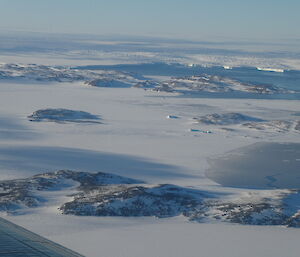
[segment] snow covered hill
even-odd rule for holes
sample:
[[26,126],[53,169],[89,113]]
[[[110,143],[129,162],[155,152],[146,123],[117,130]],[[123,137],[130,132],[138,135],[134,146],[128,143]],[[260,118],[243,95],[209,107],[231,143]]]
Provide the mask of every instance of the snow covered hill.
[[40,174],[24,179],[0,181],[0,210],[13,214],[17,214],[21,210],[25,208],[33,208],[47,205],[47,192],[67,190],[65,194],[70,194],[69,189],[73,189],[73,193],[68,196],[72,199],[57,207],[61,213],[83,216],[120,216],[124,217],[153,216],[160,218],[171,217],[182,215],[191,221],[203,222],[222,221],[242,224],[261,225],[281,225],[295,227],[300,227],[300,210],[297,201],[291,200],[300,194],[300,190],[256,190],[240,193],[231,193],[207,191],[168,184],[158,185],[146,184],[142,181],[100,172],[98,173],[78,172],[67,170]]

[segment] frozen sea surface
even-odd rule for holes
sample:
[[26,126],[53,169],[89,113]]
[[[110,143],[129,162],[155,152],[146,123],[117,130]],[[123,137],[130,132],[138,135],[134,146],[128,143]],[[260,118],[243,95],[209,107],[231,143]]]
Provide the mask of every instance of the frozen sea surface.
[[300,188],[300,143],[256,143],[246,147],[240,148],[222,156],[222,157],[210,160],[211,167],[207,173],[207,176],[211,179],[224,186],[226,186],[260,188]]

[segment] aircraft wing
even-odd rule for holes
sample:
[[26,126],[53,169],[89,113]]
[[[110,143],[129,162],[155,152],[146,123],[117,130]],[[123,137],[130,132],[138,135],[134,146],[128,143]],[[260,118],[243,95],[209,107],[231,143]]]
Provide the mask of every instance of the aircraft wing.
[[44,238],[24,228],[6,220],[0,217],[0,256],[3,257],[83,257],[83,256],[58,244]]

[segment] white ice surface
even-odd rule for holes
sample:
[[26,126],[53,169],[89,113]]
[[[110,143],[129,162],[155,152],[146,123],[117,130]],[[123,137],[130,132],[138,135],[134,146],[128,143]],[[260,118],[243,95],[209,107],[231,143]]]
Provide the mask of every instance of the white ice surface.
[[[231,112],[240,112],[254,117],[280,119],[292,118],[291,113],[300,111],[299,101],[283,100],[247,100],[156,97],[159,93],[149,92],[139,89],[114,89],[89,87],[80,83],[76,84],[17,84],[0,82],[0,179],[22,177],[59,169],[70,169],[86,171],[102,171],[144,180],[151,183],[171,183],[199,188],[213,188],[217,190],[226,190],[205,178],[204,174],[208,166],[206,158],[225,153],[233,149],[261,141],[300,142],[299,134],[293,131],[289,133],[263,132],[244,129],[231,132],[193,123],[192,117],[224,111]],[[152,218],[110,218],[65,216],[58,214],[57,208],[62,198],[56,197],[56,201],[49,203],[49,207],[29,211],[19,216],[10,216],[9,219],[66,246],[89,256],[135,257],[139,256],[178,257],[210,256],[239,257],[267,256],[278,257],[299,257],[299,242],[300,230],[277,227],[256,227],[216,224],[206,224],[188,223],[180,217],[160,220]],[[76,124],[36,123],[28,121],[27,116],[36,110],[44,108],[64,108],[86,111],[102,117],[103,124]],[[212,130],[213,134],[194,133],[189,130],[194,129]],[[165,119],[169,115],[177,115],[180,119]]]
[[80,217],[56,215],[45,215],[37,214],[8,218],[12,221],[29,228],[51,239],[75,250],[87,256],[94,257],[104,256],[125,257],[154,257],[180,257],[184,256],[191,257],[196,257],[200,256],[207,257],[215,256],[234,257],[251,257],[255,256],[264,257],[299,257],[299,230],[279,227],[253,226],[247,226],[220,224],[207,224],[189,223],[182,220],[181,217],[170,219],[160,220],[152,218],[104,218],[94,217],[84,218]]

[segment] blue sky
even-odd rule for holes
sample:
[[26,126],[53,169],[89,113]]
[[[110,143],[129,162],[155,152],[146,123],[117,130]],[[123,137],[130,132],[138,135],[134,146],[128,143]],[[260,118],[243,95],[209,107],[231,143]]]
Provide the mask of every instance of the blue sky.
[[153,0],[149,1],[139,0],[13,0],[0,0],[0,30],[14,30],[65,33],[114,34],[159,36],[190,39],[198,39],[202,40],[223,38],[228,39],[251,39],[255,40],[293,38],[300,39],[300,0],[254,0],[248,1],[238,0]]

